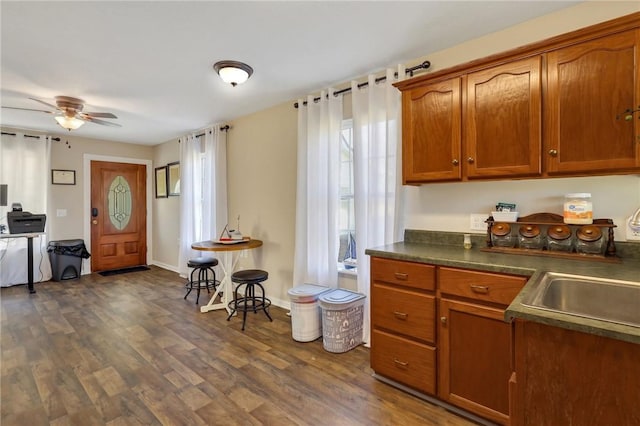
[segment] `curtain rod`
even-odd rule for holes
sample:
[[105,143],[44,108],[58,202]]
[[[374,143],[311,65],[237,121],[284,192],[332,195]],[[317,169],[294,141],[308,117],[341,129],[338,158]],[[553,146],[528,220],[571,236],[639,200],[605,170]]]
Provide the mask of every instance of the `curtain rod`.
[[[420,70],[426,70],[431,66],[430,61],[424,61],[424,62],[413,67],[408,68],[405,70],[405,74],[409,74],[412,78],[415,71]],[[344,93],[350,92],[352,90],[351,86],[343,89],[333,92],[334,96],[337,96]],[[383,77],[376,78],[374,82],[379,83],[386,80],[386,76],[381,76]],[[368,82],[364,82],[357,85],[358,88],[360,88],[368,86]],[[294,102],[294,108],[298,108],[299,106],[298,102]],[[314,102],[318,102],[321,98],[319,97],[314,98]],[[307,101],[304,101],[302,105],[307,106]],[[398,73],[396,71],[393,76],[398,77]]]
[[[220,131],[226,131],[230,130],[230,126],[229,125],[225,125],[220,127]],[[204,131],[203,133],[197,134],[196,133],[195,137],[200,137],[205,136],[206,133]],[[178,143],[182,143],[180,141],[180,138],[178,138]]]
[[[224,126],[220,127],[220,131],[228,131],[230,128],[229,124]],[[195,135],[195,137],[201,137],[205,135],[204,131],[203,133]]]
[[[23,137],[40,139],[41,137],[42,136],[33,135],[23,134]],[[16,133],[2,132],[0,133],[3,135],[7,135],[14,136],[18,135]],[[56,141],[61,141],[61,139],[59,138],[51,138],[51,140]]]

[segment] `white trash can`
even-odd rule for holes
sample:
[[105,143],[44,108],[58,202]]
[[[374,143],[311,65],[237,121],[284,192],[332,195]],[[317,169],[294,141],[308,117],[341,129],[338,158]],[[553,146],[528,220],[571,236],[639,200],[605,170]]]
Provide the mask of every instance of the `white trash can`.
[[304,284],[291,288],[288,293],[291,303],[291,313],[292,335],[293,339],[300,342],[308,342],[318,339],[322,334],[322,312],[317,298],[322,294],[330,290],[330,288],[313,284]]
[[337,289],[320,295],[319,299],[322,310],[323,344],[324,349],[330,352],[341,353],[349,351],[362,343],[365,295],[347,290],[341,289]]

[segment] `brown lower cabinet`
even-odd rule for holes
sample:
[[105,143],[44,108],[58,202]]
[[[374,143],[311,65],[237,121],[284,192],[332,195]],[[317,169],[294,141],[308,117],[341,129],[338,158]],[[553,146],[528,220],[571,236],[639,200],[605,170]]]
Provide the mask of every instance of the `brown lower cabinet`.
[[640,345],[609,338],[532,322],[516,320],[514,394],[512,424],[516,426],[597,425],[636,426],[640,424]]
[[509,381],[513,371],[513,325],[504,321],[504,310],[528,280],[524,277],[482,272],[372,257],[371,262],[371,308],[372,330],[371,365],[376,374],[500,424],[508,424],[510,416]]
[[512,325],[504,322],[504,310],[475,304],[442,299],[439,304],[441,320],[438,345],[439,349],[439,389],[438,396],[447,402],[501,424],[507,424],[509,419],[509,402],[508,383],[512,370],[511,359]]

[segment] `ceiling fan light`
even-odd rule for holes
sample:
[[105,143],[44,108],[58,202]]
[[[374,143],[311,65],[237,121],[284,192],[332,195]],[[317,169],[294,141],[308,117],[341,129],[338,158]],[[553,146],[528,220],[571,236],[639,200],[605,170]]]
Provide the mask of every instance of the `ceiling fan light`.
[[85,122],[74,117],[60,116],[56,116],[55,119],[61,127],[62,127],[70,131],[75,130],[82,126]]
[[215,63],[213,67],[223,81],[235,87],[236,85],[244,83],[253,74],[253,70],[249,65],[236,61],[220,61]]

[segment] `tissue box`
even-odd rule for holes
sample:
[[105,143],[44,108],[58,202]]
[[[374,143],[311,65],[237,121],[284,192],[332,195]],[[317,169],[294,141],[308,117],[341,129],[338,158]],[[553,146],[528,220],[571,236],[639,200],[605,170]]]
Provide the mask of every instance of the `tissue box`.
[[495,212],[491,212],[492,218],[493,216],[494,221],[501,222],[516,222],[518,217],[518,212],[513,212],[493,211]]

